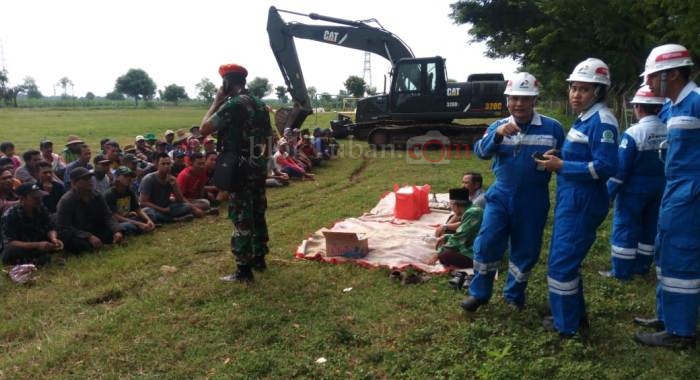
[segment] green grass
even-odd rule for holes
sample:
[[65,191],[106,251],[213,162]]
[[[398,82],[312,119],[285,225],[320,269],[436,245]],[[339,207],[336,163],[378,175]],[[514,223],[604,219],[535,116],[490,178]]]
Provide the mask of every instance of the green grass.
[[[270,269],[249,286],[222,283],[216,279],[234,268],[228,246],[231,224],[225,217],[210,217],[185,225],[167,226],[152,235],[129,239],[128,245],[68,259],[66,265],[43,268],[34,286],[18,286],[4,276],[0,280],[0,378],[379,378],[695,378],[700,371],[699,350],[680,352],[640,347],[632,341],[632,316],[653,313],[655,276],[651,275],[623,284],[599,278],[596,271],[609,268],[608,221],[600,228],[599,238],[584,263],[583,274],[592,327],[590,339],[563,341],[539,327],[548,306],[545,275],[551,223],[547,226],[542,257],[530,280],[528,307],[520,314],[506,307],[498,290],[491,303],[473,315],[465,315],[457,306],[463,295],[448,288],[445,277],[436,277],[424,285],[402,286],[389,280],[387,270],[369,270],[349,265],[331,265],[293,259],[293,253],[301,240],[319,228],[369,210],[394,183],[428,183],[441,192],[458,185],[463,170],[477,170],[486,174],[486,183],[494,181],[487,162],[472,158],[452,161],[450,165],[409,165],[404,158],[334,160],[317,170],[317,182],[297,182],[286,188],[269,190],[268,220],[271,237]],[[161,110],[90,111],[0,110],[0,134],[16,143],[20,152],[45,135],[62,142],[69,133],[79,134],[94,144],[104,135],[124,143],[139,133],[186,127],[199,121],[204,110],[176,109]],[[161,272],[161,265],[174,265],[179,271],[170,274]],[[324,128],[332,115],[321,115],[315,123]],[[320,356],[328,359],[324,365],[314,363]],[[494,285],[502,290],[504,275]]]

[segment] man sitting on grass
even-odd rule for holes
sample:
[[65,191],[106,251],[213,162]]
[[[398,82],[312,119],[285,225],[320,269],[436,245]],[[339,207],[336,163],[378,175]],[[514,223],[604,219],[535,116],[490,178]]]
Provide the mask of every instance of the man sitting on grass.
[[93,161],[94,167],[92,180],[94,189],[99,193],[103,195],[109,190],[112,184],[112,175],[110,169],[111,161],[101,154],[95,156]]
[[57,211],[57,205],[60,199],[65,194],[65,188],[62,182],[57,181],[51,164],[45,161],[41,161],[38,165],[39,177],[38,184],[41,189],[48,194],[42,198],[42,204],[46,207],[50,214],[54,215]]
[[142,209],[138,202],[137,196],[131,188],[134,175],[133,171],[127,167],[121,166],[114,171],[115,178],[114,185],[109,189],[105,195],[106,202],[120,226],[126,234],[137,234],[154,231],[155,224]]
[[89,170],[93,169],[91,164],[90,166],[91,150],[87,144],[80,145],[78,157],[77,159],[71,162],[66,166],[64,174],[64,186],[66,189],[70,188],[71,182],[70,172],[76,168],[81,167]]
[[483,210],[479,207],[472,204],[469,200],[469,191],[465,189],[462,188],[458,189],[452,189],[449,191],[451,208],[455,215],[459,216],[460,223],[454,233],[446,233],[439,237],[436,244],[436,248],[438,252],[437,258],[442,265],[459,269],[470,268],[473,266],[473,253],[472,246],[480,227],[483,215]]
[[66,250],[76,253],[95,250],[106,244],[119,243],[123,240],[123,234],[120,227],[113,217],[111,212],[105,201],[103,196],[94,190],[92,179],[93,173],[82,167],[77,167],[70,172],[71,189],[60,200],[57,207],[57,221],[60,239],[64,242]]
[[15,205],[20,201],[14,190],[15,180],[12,169],[6,166],[0,169],[0,215],[6,211],[6,210]]
[[211,203],[206,197],[205,190],[205,186],[208,180],[206,172],[204,155],[199,152],[194,152],[190,157],[190,165],[180,172],[177,178],[177,184],[181,191],[184,198],[195,207],[206,213],[218,214],[218,208],[211,208]]
[[286,140],[283,138],[277,142],[277,151],[274,155],[275,163],[276,168],[282,173],[286,173],[289,177],[294,178],[309,179],[314,180],[314,175],[305,171],[289,154],[287,151],[289,146]]
[[19,179],[23,183],[36,183],[38,174],[37,171],[37,166],[40,161],[42,161],[41,156],[41,152],[34,150],[28,150],[21,155],[25,163],[18,168],[15,172],[15,178]]
[[[168,223],[180,221],[188,221],[193,219],[193,215],[197,217],[201,217],[205,215],[201,210],[193,206],[185,200],[177,184],[176,178],[170,174],[172,163],[171,158],[166,154],[161,154],[156,157],[155,163],[156,167],[156,172],[147,175],[142,179],[139,190],[140,195],[140,203],[149,218],[156,223]],[[174,201],[169,195],[174,194]]]
[[25,183],[16,188],[21,202],[8,210],[2,217],[2,235],[4,244],[2,258],[3,264],[8,265],[29,264],[42,265],[50,262],[50,254],[63,249],[63,244],[57,237],[55,225],[50,219],[48,211],[42,206],[41,198],[47,194],[35,184]]

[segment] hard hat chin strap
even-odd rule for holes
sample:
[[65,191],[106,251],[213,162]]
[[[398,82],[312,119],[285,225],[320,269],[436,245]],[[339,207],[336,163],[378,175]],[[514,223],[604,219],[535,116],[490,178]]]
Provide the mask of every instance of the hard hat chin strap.
[[668,86],[668,71],[664,71],[660,73],[660,78],[659,95],[662,97],[666,97],[667,90]]
[[584,111],[584,112],[588,110],[594,105],[601,101],[601,87],[604,85],[598,84],[597,84],[594,90],[593,95],[590,102],[585,106]]

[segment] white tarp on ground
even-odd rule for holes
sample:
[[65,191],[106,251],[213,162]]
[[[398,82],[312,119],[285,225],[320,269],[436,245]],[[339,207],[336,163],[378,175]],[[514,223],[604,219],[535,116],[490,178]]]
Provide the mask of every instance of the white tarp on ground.
[[394,192],[385,195],[371,211],[357,218],[349,218],[336,223],[330,230],[337,231],[358,233],[368,238],[369,246],[369,252],[365,257],[358,259],[351,259],[343,257],[326,257],[324,232],[329,230],[325,228],[315,232],[297,248],[296,257],[304,259],[317,260],[336,264],[341,263],[354,263],[358,265],[372,267],[387,267],[393,270],[403,270],[411,267],[429,273],[445,273],[447,269],[438,263],[432,264],[436,255],[434,230],[437,225],[445,223],[449,215],[448,206],[448,194],[438,194],[430,199],[430,213],[424,215],[418,220],[411,221],[393,218],[393,214],[395,202]]

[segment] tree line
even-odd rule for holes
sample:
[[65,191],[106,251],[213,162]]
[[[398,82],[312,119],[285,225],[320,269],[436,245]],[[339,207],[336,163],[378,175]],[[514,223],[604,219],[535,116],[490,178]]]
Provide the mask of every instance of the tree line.
[[643,71],[644,61],[652,47],[667,43],[678,43],[684,45],[693,53],[695,63],[700,61],[700,2],[683,0],[607,0],[462,0],[452,4],[451,18],[458,24],[472,24],[469,33],[473,41],[486,43],[488,56],[492,58],[512,58],[521,64],[521,70],[530,72],[543,83],[543,97],[560,98],[566,91],[566,78],[577,63],[589,57],[600,58],[610,66],[612,81],[611,94],[621,96],[629,95],[642,84],[638,74]]
[[[176,103],[182,100],[190,99],[184,87],[176,84],[167,85],[162,90],[158,90],[154,80],[143,69],[130,69],[128,72],[116,79],[113,91],[106,94],[105,98],[109,100],[124,100],[128,97],[134,100],[136,106],[140,100],[152,100],[157,92],[161,100]],[[339,108],[342,103],[342,99],[348,97],[361,97],[367,94],[372,95],[376,94],[376,89],[368,86],[362,78],[350,75],[344,83],[345,89],[334,95],[327,93],[318,94],[316,88],[312,86],[308,88],[308,93],[314,107]],[[14,87],[9,85],[7,72],[0,70],[0,99],[4,99],[5,104],[17,107],[17,96],[24,96],[30,99],[40,99],[44,97],[38,87],[34,78],[30,77],[25,77],[22,84]],[[248,90],[256,97],[263,98],[273,93],[273,86],[267,78],[255,77],[247,83]],[[197,93],[197,99],[207,102],[212,102],[217,91],[217,87],[209,78],[202,78],[195,86]],[[54,85],[62,89],[61,99],[75,99],[74,94],[68,95],[68,87],[73,88],[74,84],[68,77],[63,77]],[[274,91],[278,101],[282,104],[287,104],[290,100],[285,86],[276,86]],[[94,92],[87,92],[84,98],[91,101],[96,98]]]

